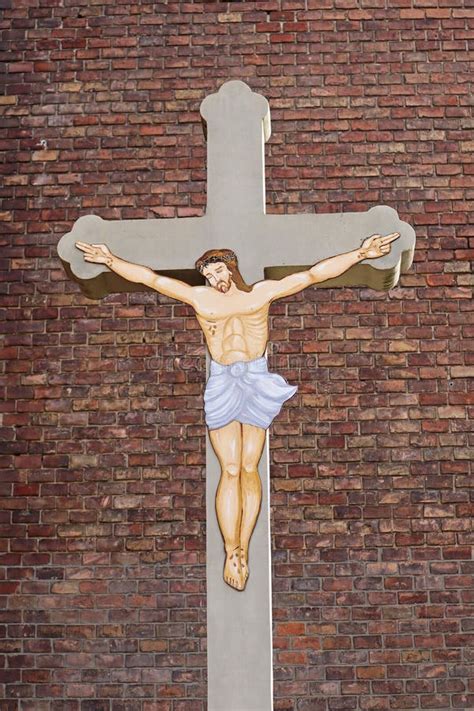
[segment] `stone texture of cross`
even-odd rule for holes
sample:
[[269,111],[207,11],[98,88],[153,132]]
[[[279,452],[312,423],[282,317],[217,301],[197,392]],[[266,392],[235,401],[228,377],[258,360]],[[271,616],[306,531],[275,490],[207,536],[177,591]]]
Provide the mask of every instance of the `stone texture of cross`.
[[[375,233],[399,232],[400,236],[388,255],[358,264],[338,278],[325,281],[322,286],[363,286],[386,291],[396,284],[401,273],[411,266],[415,243],[414,230],[390,207],[378,206],[361,213],[278,215],[265,215],[264,146],[270,135],[270,112],[267,100],[240,81],[229,81],[202,102],[201,109],[207,140],[207,210],[203,217],[143,220],[106,221],[97,216],[81,217],[59,243],[58,252],[69,276],[79,284],[84,294],[92,298],[99,298],[111,293],[136,289],[137,285],[126,282],[103,266],[84,262],[81,252],[74,247],[76,241],[106,244],[114,254],[126,260],[142,264],[161,273],[169,273],[195,284],[194,260],[208,249],[222,247],[233,249],[238,256],[241,272],[249,284],[267,277],[276,278],[307,268],[321,260],[359,247],[365,238]],[[272,709],[271,565],[270,558],[269,487],[268,445],[259,466],[263,489],[262,509],[251,542],[252,575],[245,592],[238,594],[222,582],[222,539],[215,515],[215,488],[221,470],[208,440],[206,475],[207,527],[208,681],[208,711],[267,711]]]

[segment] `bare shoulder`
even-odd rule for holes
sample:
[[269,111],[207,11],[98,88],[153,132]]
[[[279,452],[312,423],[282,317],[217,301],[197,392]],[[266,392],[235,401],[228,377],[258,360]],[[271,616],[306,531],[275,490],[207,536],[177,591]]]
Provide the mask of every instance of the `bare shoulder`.
[[217,294],[214,288],[207,286],[201,285],[192,287],[193,299],[193,305],[197,313],[200,314],[200,312],[206,311],[215,304]]
[[306,269],[289,275],[278,280],[269,279],[258,282],[254,285],[254,289],[269,301],[291,295],[300,291],[310,285],[311,281],[310,274]]
[[197,303],[200,301],[207,300],[211,298],[215,295],[215,291],[212,287],[201,285],[192,287],[193,295],[195,302]]
[[279,288],[281,282],[280,280],[264,279],[253,284],[251,291],[247,294],[249,302],[250,301],[255,305],[262,306],[271,302]]
[[260,281],[253,284],[251,293],[254,297],[261,298],[265,298],[271,294],[272,289],[277,282],[276,280],[265,279]]
[[152,276],[147,284],[160,293],[196,307],[196,302],[202,298],[201,294],[207,288],[202,286],[192,286],[178,279],[173,278],[157,273],[152,274]]

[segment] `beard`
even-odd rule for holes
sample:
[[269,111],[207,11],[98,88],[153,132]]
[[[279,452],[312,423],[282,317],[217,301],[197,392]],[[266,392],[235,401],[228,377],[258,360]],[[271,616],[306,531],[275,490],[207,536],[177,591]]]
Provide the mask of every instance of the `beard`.
[[231,280],[230,277],[227,281],[221,280],[216,284],[216,288],[219,292],[223,293],[227,293],[230,288],[231,284]]

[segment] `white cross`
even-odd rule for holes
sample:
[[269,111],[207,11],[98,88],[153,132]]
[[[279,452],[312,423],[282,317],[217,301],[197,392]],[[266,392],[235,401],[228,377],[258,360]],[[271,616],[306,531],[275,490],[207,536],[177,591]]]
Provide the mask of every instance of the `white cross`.
[[[411,266],[415,243],[414,231],[408,224],[400,221],[394,209],[379,205],[364,213],[265,215],[264,145],[270,136],[270,112],[267,100],[240,81],[229,81],[202,102],[201,112],[207,137],[208,175],[207,208],[203,217],[144,220],[106,221],[97,216],[81,217],[59,243],[58,252],[69,275],[78,282],[86,295],[95,298],[119,291],[130,290],[131,286],[101,265],[84,262],[82,253],[74,247],[76,241],[106,244],[114,254],[126,260],[145,265],[160,273],[172,271],[186,282],[194,274],[194,262],[205,250],[224,247],[232,249],[238,255],[240,270],[248,284],[266,277],[277,278],[308,267],[323,259],[358,248],[365,238],[375,233],[399,232],[401,236],[393,245],[390,253],[375,260],[361,262],[339,277],[324,282],[322,286],[364,286],[386,291],[397,283],[400,274]],[[270,554],[268,439],[259,467],[263,490],[262,508],[251,542],[251,576],[245,592],[237,593],[222,581],[223,545],[215,514],[215,492],[220,469],[208,438],[206,475],[207,509],[208,695],[208,711],[268,711],[272,709],[271,567]]]

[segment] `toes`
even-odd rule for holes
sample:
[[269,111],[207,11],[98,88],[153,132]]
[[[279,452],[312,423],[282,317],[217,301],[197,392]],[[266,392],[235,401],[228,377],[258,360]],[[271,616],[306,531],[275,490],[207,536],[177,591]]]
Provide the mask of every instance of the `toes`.
[[239,591],[244,590],[246,579],[249,573],[245,574],[241,559],[237,548],[231,553],[227,555],[226,562],[224,568],[224,573],[223,577],[226,584]]
[[230,586],[235,589],[240,589],[238,581],[231,578],[226,577],[225,579],[224,577],[225,582]]
[[226,574],[228,575],[224,575],[224,581],[231,587],[237,590],[242,590],[244,586],[244,583],[240,580],[237,578],[231,576],[233,575]]

